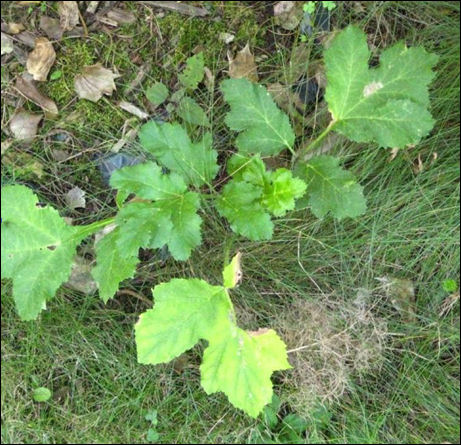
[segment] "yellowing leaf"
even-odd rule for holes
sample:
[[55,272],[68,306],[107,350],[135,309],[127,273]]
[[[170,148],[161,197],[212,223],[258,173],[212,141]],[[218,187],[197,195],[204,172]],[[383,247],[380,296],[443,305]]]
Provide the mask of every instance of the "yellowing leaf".
[[290,369],[284,343],[273,330],[268,330],[251,334],[235,326],[230,333],[224,330],[220,331],[209,341],[209,345],[204,353],[202,364],[200,368],[202,377],[201,383],[206,392],[210,394],[221,391],[225,393],[233,405],[243,410],[252,417],[256,418],[265,406],[271,402],[273,393],[271,378],[273,371]]
[[229,289],[233,288],[238,285],[241,281],[242,277],[242,273],[240,261],[241,261],[241,254],[239,251],[233,258],[230,264],[225,267],[223,271],[223,283],[224,287]]

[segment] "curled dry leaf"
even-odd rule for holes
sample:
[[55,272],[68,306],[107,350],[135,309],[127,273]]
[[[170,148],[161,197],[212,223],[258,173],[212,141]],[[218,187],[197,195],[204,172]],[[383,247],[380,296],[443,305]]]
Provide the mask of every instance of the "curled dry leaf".
[[77,208],[85,208],[86,206],[85,192],[81,189],[79,187],[75,187],[65,194],[65,199],[68,209],[74,210]]
[[93,102],[97,102],[101,98],[103,94],[110,96],[116,88],[114,80],[115,78],[120,77],[110,70],[105,68],[99,63],[95,64],[95,65],[83,67],[83,71],[82,74],[76,76],[74,80],[74,87],[78,95],[82,99],[87,99]]
[[39,106],[44,110],[46,115],[50,118],[55,117],[58,113],[58,109],[54,101],[49,98],[41,93],[37,88],[35,84],[30,75],[25,74],[21,77],[18,77],[15,84],[15,88],[17,92],[27,99]]
[[2,31],[3,31],[9,34],[14,35],[19,33],[25,30],[25,26],[21,23],[18,23],[10,22],[5,24],[5,28],[2,22]]
[[14,48],[13,39],[5,33],[1,32],[1,55],[12,53]]
[[36,136],[39,123],[42,119],[42,115],[33,114],[23,110],[20,110],[14,115],[10,121],[10,129],[13,135],[17,140],[30,141]]
[[58,11],[60,18],[60,24],[61,28],[65,31],[69,31],[73,29],[77,25],[79,21],[79,15],[78,2],[74,1],[59,1],[58,4]]
[[29,53],[26,66],[29,73],[33,75],[34,80],[41,81],[46,81],[48,74],[56,59],[56,54],[50,41],[44,37],[38,37],[35,42],[35,49]]
[[254,82],[258,81],[258,77],[257,68],[255,61],[254,56],[251,52],[248,43],[242,50],[238,52],[234,59],[228,51],[229,67],[229,76],[232,78],[246,78]]
[[133,115],[138,117],[140,119],[147,119],[150,115],[133,104],[129,102],[123,101],[122,101],[118,103],[118,106],[122,109]]
[[60,25],[60,21],[54,18],[46,16],[41,16],[39,24],[39,29],[45,33],[47,37],[53,40],[60,40],[63,34],[63,30]]

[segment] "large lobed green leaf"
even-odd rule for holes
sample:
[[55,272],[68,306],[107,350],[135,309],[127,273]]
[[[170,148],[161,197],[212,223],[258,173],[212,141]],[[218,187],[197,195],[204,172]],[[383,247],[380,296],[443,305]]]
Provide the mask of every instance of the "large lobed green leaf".
[[284,149],[293,150],[295,135],[292,129],[287,115],[280,110],[265,87],[252,83],[244,78],[239,79],[227,79],[222,82],[221,87],[225,100],[230,106],[230,111],[226,116],[226,123],[230,129],[241,132],[236,139],[236,144],[241,154],[257,153],[265,156],[271,156],[279,154]]
[[113,173],[111,179],[111,185],[125,194],[135,193],[138,197],[150,201],[128,203],[125,208],[120,211],[117,217],[117,223],[120,228],[120,238],[117,244],[120,250],[137,245],[137,247],[160,247],[167,244],[173,257],[178,260],[186,260],[190,255],[192,250],[200,244],[201,240],[200,228],[202,220],[197,214],[200,204],[200,199],[198,193],[187,191],[187,187],[181,176],[174,173],[164,174],[159,166],[153,162],[147,162],[134,166],[126,167]]
[[95,250],[97,263],[92,272],[93,277],[98,285],[100,298],[106,303],[117,291],[121,282],[126,279],[133,277],[136,270],[136,267],[139,262],[138,254],[139,246],[127,243],[123,245],[119,244],[121,232],[120,228],[117,227],[109,233],[103,236],[95,245]]
[[116,228],[97,242],[95,247],[97,264],[93,271],[93,276],[98,284],[101,298],[106,301],[114,295],[121,281],[133,276],[139,262],[138,255],[139,248],[160,248],[167,245],[173,258],[182,261],[188,259],[193,249],[201,243],[201,219],[197,212],[200,206],[200,197],[198,193],[188,191],[187,186],[182,177],[176,173],[164,174],[161,167],[150,161],[138,165],[126,167],[113,173],[110,180],[111,185],[118,190],[119,196],[125,198],[132,194],[137,197],[124,205],[121,198],[118,204],[123,205],[115,219]]
[[153,292],[155,307],[141,315],[140,319],[135,328],[138,357],[138,362],[146,364],[155,364],[168,362],[192,347],[201,339],[210,337],[211,333],[218,329],[220,323],[228,323],[232,313],[231,305],[225,289],[220,286],[213,286],[202,280],[196,279],[174,279],[167,283],[163,283],[155,287]]
[[304,197],[297,203],[301,206],[310,206],[313,212],[318,218],[322,218],[331,212],[332,216],[338,219],[349,217],[353,218],[363,214],[366,210],[366,202],[363,192],[363,187],[357,181],[354,175],[350,172],[340,167],[339,163],[339,159],[329,156],[318,156],[305,163],[298,164],[295,170],[295,174],[306,182],[307,186],[307,191]]
[[155,156],[156,160],[171,171],[176,173],[182,177],[186,183],[199,187],[205,184],[210,184],[216,175],[219,169],[217,162],[217,152],[212,149],[212,138],[210,133],[206,133],[200,142],[194,143],[191,141],[185,129],[180,125],[176,123],[172,124],[167,123],[161,124],[151,121],[141,127],[139,134],[141,144],[145,150]]
[[[262,330],[255,332],[246,332],[236,325],[234,312],[225,286],[213,286],[202,280],[194,279],[174,279],[156,286],[153,292],[155,304],[154,308],[142,314],[135,328],[138,357],[138,362],[146,364],[157,364],[169,361],[191,348],[201,339],[208,340],[201,367],[201,384],[208,394],[220,391],[224,392],[234,406],[243,410],[251,416],[256,417],[271,400],[273,392],[271,378],[272,372],[290,368],[285,345],[273,330]],[[230,263],[235,265],[239,260],[238,255]],[[229,285],[233,287],[235,281],[231,279]]]
[[42,309],[46,308],[46,301],[52,298],[62,283],[66,282],[70,275],[76,248],[84,237],[81,227],[74,227],[67,225],[56,210],[48,206],[40,205],[37,197],[29,188],[19,185],[2,187],[2,197],[1,216],[2,220],[1,241],[1,278],[11,278],[13,282],[13,295],[19,316],[24,320],[31,320],[36,318]]
[[428,53],[421,47],[407,48],[403,43],[399,43],[383,51],[380,58],[380,65],[376,68],[369,68],[370,52],[368,48],[366,33],[354,26],[349,26],[337,35],[329,49],[325,53],[325,60],[327,79],[326,99],[333,118],[334,128],[356,142],[375,142],[384,147],[403,147],[409,144],[414,144],[429,133],[435,123],[427,109],[429,103],[428,86],[435,74],[432,70],[438,59],[436,55]]
[[224,329],[211,339],[207,348],[204,353],[203,360],[201,367],[201,383],[206,392],[210,394],[221,391],[225,393],[234,406],[243,410],[252,417],[257,417],[265,405],[271,402],[273,393],[271,376],[274,371],[289,369],[290,365],[287,359],[286,346],[273,330],[262,330],[255,332],[248,332],[232,325],[230,332]]

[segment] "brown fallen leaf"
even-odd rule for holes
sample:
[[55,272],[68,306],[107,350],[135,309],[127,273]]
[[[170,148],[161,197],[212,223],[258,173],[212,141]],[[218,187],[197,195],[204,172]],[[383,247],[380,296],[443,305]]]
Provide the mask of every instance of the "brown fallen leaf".
[[39,24],[39,29],[45,33],[49,39],[56,40],[60,40],[63,34],[63,30],[58,19],[46,16],[41,16]]
[[24,110],[20,110],[13,116],[9,123],[10,129],[13,135],[17,140],[28,141],[32,140],[36,136],[37,132],[38,126],[42,119],[42,116],[28,112]]
[[35,49],[31,52],[29,54],[27,61],[26,67],[29,73],[33,75],[34,80],[41,81],[46,81],[48,74],[56,59],[56,54],[50,41],[44,37],[38,37],[35,42]]
[[257,68],[255,61],[254,56],[251,52],[248,43],[242,50],[238,52],[234,59],[229,51],[228,53],[229,65],[229,76],[232,78],[246,78],[254,82],[258,81],[258,77]]
[[93,102],[97,102],[101,98],[103,94],[110,96],[116,88],[114,80],[115,78],[120,77],[110,70],[105,68],[99,63],[98,64],[83,67],[82,74],[77,75],[74,80],[74,88],[80,98],[89,100]]
[[303,14],[301,2],[289,1],[280,1],[274,5],[274,12],[275,20],[276,24],[280,26],[284,29],[291,31],[297,28],[302,18]]
[[29,74],[26,73],[22,76],[17,78],[14,88],[19,93],[24,97],[39,106],[44,110],[47,117],[51,118],[56,117],[58,113],[58,109],[54,101],[49,98],[41,93],[37,88],[32,78]]
[[29,31],[25,30],[15,35],[15,39],[26,46],[31,48],[35,48],[36,35]]
[[74,1],[59,1],[58,4],[58,13],[60,17],[60,22],[61,28],[65,31],[69,31],[73,29],[79,22],[79,15],[78,2]]
[[142,120],[147,119],[150,115],[133,104],[129,102],[125,101],[120,101],[118,104],[119,107],[124,110],[131,114],[132,114]]

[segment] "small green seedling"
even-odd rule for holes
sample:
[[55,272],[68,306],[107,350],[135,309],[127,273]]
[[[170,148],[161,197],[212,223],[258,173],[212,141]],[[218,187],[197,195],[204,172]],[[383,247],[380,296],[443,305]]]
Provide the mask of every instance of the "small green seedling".
[[448,279],[443,281],[442,286],[445,292],[449,293],[453,293],[457,291],[458,289],[458,284],[456,280],[450,279]]
[[36,388],[33,392],[33,398],[35,402],[42,403],[48,401],[51,397],[51,392],[48,388],[44,387],[38,387],[40,388]]
[[148,430],[146,435],[146,439],[151,443],[155,443],[159,441],[160,436],[156,429],[157,425],[158,425],[157,410],[153,409],[145,415],[145,419],[151,423],[151,427]]

